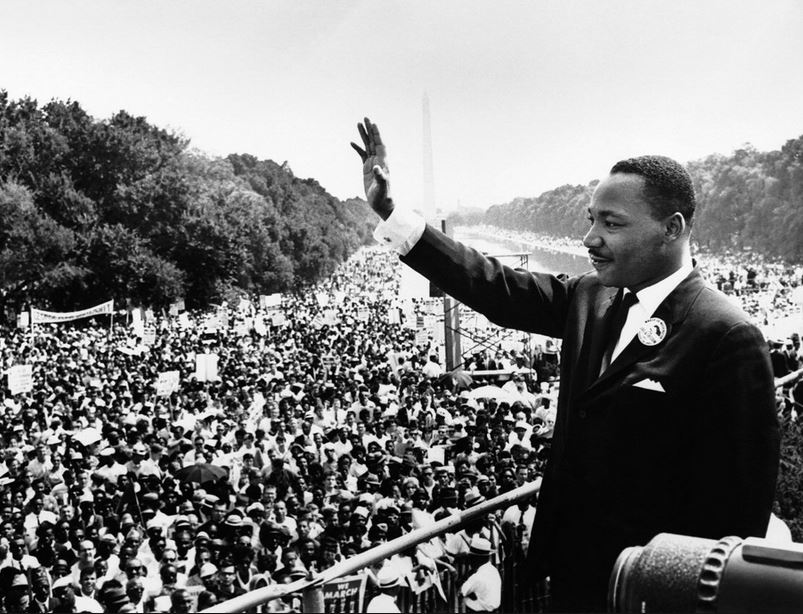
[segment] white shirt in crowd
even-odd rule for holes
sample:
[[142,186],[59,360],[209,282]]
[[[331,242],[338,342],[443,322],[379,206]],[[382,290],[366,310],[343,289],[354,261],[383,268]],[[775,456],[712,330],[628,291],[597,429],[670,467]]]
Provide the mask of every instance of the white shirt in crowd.
[[371,600],[368,605],[366,611],[367,614],[378,614],[383,613],[400,614],[401,612],[396,603],[395,599],[389,595],[382,593]]
[[461,589],[466,607],[469,611],[488,612],[497,609],[501,602],[501,578],[499,573],[492,563],[488,562],[482,565],[466,580]]

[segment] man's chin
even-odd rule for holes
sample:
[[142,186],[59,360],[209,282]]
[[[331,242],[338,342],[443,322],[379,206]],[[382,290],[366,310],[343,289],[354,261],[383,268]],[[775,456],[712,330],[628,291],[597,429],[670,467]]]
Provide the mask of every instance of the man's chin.
[[604,267],[596,267],[596,271],[597,277],[599,281],[603,286],[610,287],[620,287],[619,281],[613,271],[609,269],[607,265]]

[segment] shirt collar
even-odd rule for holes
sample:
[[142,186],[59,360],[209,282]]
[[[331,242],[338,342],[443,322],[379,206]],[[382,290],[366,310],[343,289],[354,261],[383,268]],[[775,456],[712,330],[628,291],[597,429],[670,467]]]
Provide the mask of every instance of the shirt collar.
[[[649,316],[653,314],[659,306],[669,295],[693,270],[693,266],[691,262],[686,262],[677,270],[665,278],[655,283],[636,292],[639,307]],[[625,289],[626,293],[631,291]]]

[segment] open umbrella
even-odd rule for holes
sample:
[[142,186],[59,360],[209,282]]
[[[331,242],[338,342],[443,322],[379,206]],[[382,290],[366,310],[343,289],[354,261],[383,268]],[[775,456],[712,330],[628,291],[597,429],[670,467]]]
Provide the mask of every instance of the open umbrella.
[[485,385],[467,392],[470,399],[493,399],[500,403],[505,402],[512,404],[518,400],[514,395],[497,386],[489,385]]
[[73,434],[73,440],[86,447],[99,442],[103,438],[99,430],[93,427],[88,427]]
[[218,480],[218,479],[227,475],[226,470],[219,466],[206,463],[195,463],[197,464],[187,466],[180,469],[176,472],[176,477],[183,482],[193,482],[201,484]]
[[439,383],[446,384],[452,386],[456,390],[469,388],[473,381],[472,376],[460,367],[444,374],[439,377]]

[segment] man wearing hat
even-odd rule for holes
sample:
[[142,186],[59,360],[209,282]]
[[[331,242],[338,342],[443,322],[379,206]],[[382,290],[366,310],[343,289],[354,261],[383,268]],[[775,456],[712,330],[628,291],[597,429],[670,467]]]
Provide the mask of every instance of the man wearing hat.
[[469,559],[475,567],[475,571],[466,580],[460,589],[466,608],[467,612],[494,612],[499,608],[501,601],[502,582],[499,572],[491,562],[492,548],[489,540],[475,534],[470,543],[468,553]]
[[95,469],[94,474],[111,484],[117,484],[118,477],[127,473],[126,467],[117,461],[115,457],[115,448],[108,446],[99,451],[98,455],[100,460],[99,466]]
[[382,613],[400,614],[401,611],[397,605],[396,598],[400,589],[402,581],[399,571],[389,564],[385,564],[379,571],[376,578],[376,584],[380,594],[376,596],[369,602],[365,611],[367,614]]

